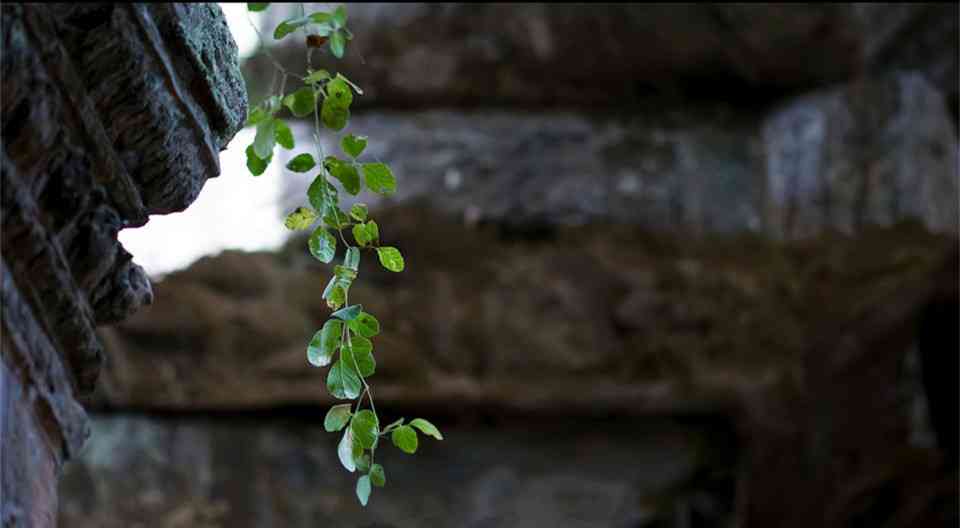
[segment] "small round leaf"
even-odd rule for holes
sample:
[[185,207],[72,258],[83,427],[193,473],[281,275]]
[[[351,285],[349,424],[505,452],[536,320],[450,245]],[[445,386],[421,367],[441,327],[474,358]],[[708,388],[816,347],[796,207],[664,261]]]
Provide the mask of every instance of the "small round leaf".
[[340,131],[346,126],[350,116],[350,112],[347,107],[339,106],[330,103],[331,99],[327,97],[324,101],[321,112],[321,120],[325,126],[335,131]]
[[373,464],[370,470],[369,474],[371,481],[373,485],[379,487],[383,487],[386,482],[384,468],[379,464]]
[[338,457],[342,465],[350,472],[354,472],[356,469],[356,465],[353,456],[353,447],[354,443],[352,429],[347,427],[337,449]]
[[394,445],[406,453],[411,454],[415,453],[418,445],[418,441],[416,431],[408,425],[405,425],[393,430],[391,434],[391,439]]
[[296,156],[287,163],[286,168],[294,172],[302,173],[307,172],[314,168],[316,163],[312,155],[308,153],[301,153]]
[[351,135],[344,136],[341,141],[341,148],[347,155],[353,158],[357,158],[363,152],[367,145],[367,136],[358,136],[350,134]]
[[362,222],[366,220],[368,213],[368,209],[366,205],[362,203],[358,203],[351,206],[349,213],[350,217],[359,222]]
[[257,176],[262,175],[272,159],[272,149],[268,156],[264,159],[261,159],[255,152],[255,148],[254,144],[252,144],[246,148],[246,154],[247,160],[246,164],[252,175]]
[[329,392],[337,399],[346,399],[351,400],[356,398],[360,395],[362,387],[362,383],[358,375],[352,366],[346,364],[341,360],[337,360],[328,372],[327,381],[327,387]]
[[339,404],[330,408],[324,419],[324,427],[327,432],[334,432],[343,429],[350,420],[352,404],[347,403],[345,404]]
[[367,187],[372,191],[384,195],[390,195],[396,192],[396,180],[390,169],[385,163],[363,163],[362,168]]
[[370,410],[365,409],[358,412],[353,418],[351,422],[351,428],[353,429],[354,437],[361,446],[366,449],[373,448],[379,434],[379,425],[377,415]]
[[380,333],[380,325],[377,319],[372,315],[363,311],[355,319],[348,321],[348,327],[356,334],[366,338],[371,338]]
[[335,237],[327,230],[321,226],[316,229],[311,235],[308,241],[308,246],[310,251],[313,256],[322,262],[326,263],[330,263],[335,256],[337,243]]
[[356,493],[360,503],[364,507],[367,505],[371,491],[371,478],[367,474],[359,478],[356,488]]
[[275,126],[274,130],[276,143],[287,149],[293,149],[295,145],[292,131],[284,121],[279,119],[275,119]]
[[421,432],[438,440],[443,440],[443,436],[437,428],[433,424],[426,420],[421,418],[418,418],[411,421],[410,425],[420,430]]
[[387,270],[394,272],[402,272],[405,266],[404,260],[400,252],[397,248],[389,246],[382,247],[378,247],[377,251],[380,262]]
[[317,218],[316,212],[311,208],[301,206],[292,212],[288,214],[284,221],[284,224],[287,229],[296,230],[306,229],[310,227]]
[[312,113],[317,102],[315,93],[310,87],[303,87],[284,98],[284,103],[293,114],[297,117],[304,117]]

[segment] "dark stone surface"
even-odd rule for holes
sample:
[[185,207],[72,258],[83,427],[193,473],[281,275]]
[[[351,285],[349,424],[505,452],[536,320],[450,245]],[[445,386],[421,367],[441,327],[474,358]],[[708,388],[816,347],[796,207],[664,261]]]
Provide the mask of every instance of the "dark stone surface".
[[[869,225],[887,226],[905,220],[918,220],[935,232],[958,232],[958,141],[941,93],[916,73],[899,73],[876,79],[846,84],[787,99],[768,113],[738,113],[736,107],[722,103],[709,106],[650,108],[638,113],[588,115],[575,112],[442,111],[404,112],[359,111],[350,129],[371,136],[367,157],[389,162],[398,176],[398,193],[390,202],[422,201],[475,222],[490,222],[523,230],[538,225],[580,225],[602,222],[634,225],[651,232],[690,235],[754,233],[779,239],[798,239],[832,231],[853,235]],[[313,175],[285,174],[286,212],[302,204]],[[335,137],[327,137],[326,152],[339,152]],[[276,154],[281,164],[303,149]],[[293,127],[301,139],[309,136],[306,124]],[[376,205],[377,196],[363,196],[362,200]],[[344,204],[354,200],[344,194]]]
[[666,420],[648,422],[571,420],[555,423],[504,422],[496,428],[439,422],[445,433],[444,442],[422,439],[417,453],[412,457],[395,450],[378,450],[377,459],[386,469],[387,487],[374,489],[369,506],[362,509],[353,493],[356,476],[344,471],[335,455],[338,435],[325,432],[318,422],[272,413],[262,418],[236,416],[220,419],[156,418],[120,415],[95,417],[93,424],[95,438],[62,482],[67,492],[61,510],[61,526],[127,527],[142,524],[172,528],[203,526],[257,527],[262,526],[304,527],[325,526],[351,527],[386,526],[400,528],[430,526],[455,528],[556,526],[561,527],[644,526],[664,516],[658,505],[669,501],[678,488],[706,466],[710,443],[723,444],[726,433],[720,428],[686,425]]
[[[62,463],[77,453],[89,433],[86,415],[78,400],[92,391],[102,362],[102,349],[94,330],[97,324],[116,322],[153,300],[149,280],[116,240],[120,228],[146,223],[148,215],[183,210],[196,196],[207,177],[219,173],[218,154],[243,122],[246,100],[233,43],[216,6],[105,4],[7,4],[2,5],[2,53],[0,59],[0,108],[2,127],[2,259],[3,339],[0,408],[0,489],[3,493],[0,514],[4,527],[53,526],[57,509],[56,486]],[[218,65],[199,68],[181,48]],[[169,30],[189,25],[189,32]]]
[[[874,75],[900,68],[919,70],[940,90],[956,97],[958,16],[957,4],[699,4],[687,3],[601,4],[521,4],[420,3],[408,4],[369,3],[349,5],[349,24],[356,37],[348,47],[344,63],[325,55],[317,63],[343,72],[367,90],[356,104],[394,107],[427,106],[537,106],[622,107],[658,94],[703,100],[731,100],[746,108],[773,100],[783,95],[828,85],[864,74]],[[253,80],[251,90],[254,100],[261,100],[273,71],[263,56],[251,60],[245,67]],[[299,71],[303,63],[300,32],[286,38],[275,52],[282,63]],[[280,20],[297,15],[297,7],[275,4],[266,11],[264,34],[272,45],[272,30]],[[306,4],[308,11],[327,8],[322,4]]]

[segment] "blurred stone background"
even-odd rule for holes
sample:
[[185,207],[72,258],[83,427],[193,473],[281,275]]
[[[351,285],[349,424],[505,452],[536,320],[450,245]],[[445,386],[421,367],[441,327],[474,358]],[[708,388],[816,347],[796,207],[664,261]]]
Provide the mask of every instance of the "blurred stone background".
[[[423,440],[415,457],[381,449],[388,481],[362,510],[334,451],[339,436],[323,432],[321,421],[332,400],[324,388],[325,373],[305,363],[305,344],[330,313],[320,295],[331,271],[308,255],[304,238],[293,237],[279,252],[227,252],[203,259],[155,284],[155,303],[117,327],[100,329],[109,357],[92,407],[98,411],[84,457],[68,466],[61,488],[61,525],[110,527],[487,526],[948,526],[957,522],[958,14],[957,4],[644,4],[352,4],[347,7],[355,36],[343,62],[319,58],[363,87],[349,131],[370,136],[369,156],[390,163],[398,177],[398,195],[370,202],[384,238],[404,251],[408,270],[395,276],[366,261],[352,295],[385,324],[375,344],[379,370],[372,380],[379,410],[388,418],[426,416],[442,427],[446,441]],[[273,66],[260,53],[243,64],[252,102],[268,91]],[[303,44],[290,37],[272,52],[291,69],[303,69]],[[284,210],[299,205],[310,178],[285,174]],[[266,34],[295,8],[275,3],[263,18]],[[306,123],[294,128],[305,143]]]

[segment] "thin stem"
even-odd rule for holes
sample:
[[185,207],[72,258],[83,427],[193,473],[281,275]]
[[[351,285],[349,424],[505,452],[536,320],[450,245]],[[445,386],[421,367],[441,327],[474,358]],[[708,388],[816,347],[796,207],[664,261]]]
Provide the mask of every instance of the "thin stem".
[[[246,18],[257,34],[261,48],[274,66],[274,76],[271,85],[271,94],[276,86],[278,71],[281,75],[279,95],[283,97],[288,77],[293,77],[305,82],[305,77],[292,73],[285,69],[273,55],[265,44],[263,35],[248,13]],[[320,171],[319,176],[323,178],[324,183],[329,185],[330,174],[323,161],[326,157],[324,147],[320,138],[321,128],[319,105],[314,104],[314,127],[313,136],[315,151],[319,159]],[[364,398],[368,400],[372,412],[376,415],[376,411],[372,389],[360,371],[358,360],[354,354],[352,359],[355,370],[363,385],[363,389],[357,399],[354,415],[361,410]],[[350,346],[350,330],[348,325],[344,323],[340,345],[340,357],[342,362],[344,348]],[[336,230],[344,246],[348,250],[353,247],[348,243],[339,220],[339,211],[335,211]],[[311,61],[313,49],[308,47],[306,55],[306,62],[307,72],[311,71]],[[323,192],[326,203],[329,204],[333,201],[325,184]],[[327,96],[322,86],[316,85],[314,89],[315,95]],[[344,305],[349,306],[349,292],[347,288],[344,292]],[[299,4],[300,15],[305,17],[305,8],[303,3]],[[375,448],[371,448],[370,453],[371,467],[373,463]],[[308,34],[307,26],[302,26],[304,36]],[[321,215],[325,212],[319,211]]]
[[265,41],[258,27],[249,16],[249,11],[246,16],[248,22],[257,34],[260,45],[260,48],[266,55],[272,63],[276,70],[278,70],[286,75],[293,76],[301,80],[305,78],[295,74],[294,74],[285,69],[270,51],[268,47],[266,46]]

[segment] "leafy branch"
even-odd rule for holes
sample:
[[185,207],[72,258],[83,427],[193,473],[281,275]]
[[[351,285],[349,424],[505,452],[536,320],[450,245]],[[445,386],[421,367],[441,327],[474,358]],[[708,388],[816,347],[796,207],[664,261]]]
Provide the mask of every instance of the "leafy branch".
[[[300,16],[281,21],[272,34],[276,41],[300,31],[307,47],[307,72],[302,76],[288,71],[266,50],[259,29],[251,22],[275,69],[269,96],[248,111],[246,126],[256,126],[254,142],[246,148],[247,166],[253,176],[262,175],[271,162],[276,145],[291,150],[296,146],[290,126],[279,116],[285,110],[298,119],[312,116],[314,153],[302,152],[293,157],[284,168],[295,173],[317,173],[306,193],[307,202],[288,214],[283,223],[290,230],[312,230],[307,245],[312,256],[328,265],[335,260],[339,244],[345,247],[342,262],[333,266],[333,274],[321,295],[333,313],[307,345],[307,362],[316,367],[329,367],[325,386],[334,398],[356,402],[333,405],[325,415],[324,426],[328,432],[344,431],[337,448],[339,460],[348,471],[360,473],[355,492],[362,506],[367,504],[373,486],[385,486],[386,479],[383,466],[374,462],[380,438],[387,437],[402,451],[412,455],[418,448],[418,432],[442,440],[440,430],[420,417],[405,424],[403,417],[381,428],[368,378],[376,372],[372,338],[380,333],[380,322],[358,304],[349,304],[349,290],[359,275],[361,251],[376,253],[379,263],[390,272],[402,272],[406,264],[398,248],[381,244],[379,225],[371,218],[366,204],[356,203],[346,212],[340,209],[337,181],[346,193],[356,196],[364,189],[386,196],[396,193],[396,179],[387,163],[359,161],[369,142],[365,135],[343,134],[338,143],[345,157],[324,154],[320,138],[324,128],[339,133],[347,127],[354,95],[363,95],[362,90],[342,74],[312,68],[312,52],[327,48],[332,55],[341,59],[353,34],[347,27],[346,8],[307,14],[300,3]],[[269,3],[247,3],[250,12],[267,10]],[[296,90],[285,92],[290,77],[302,84]]]

